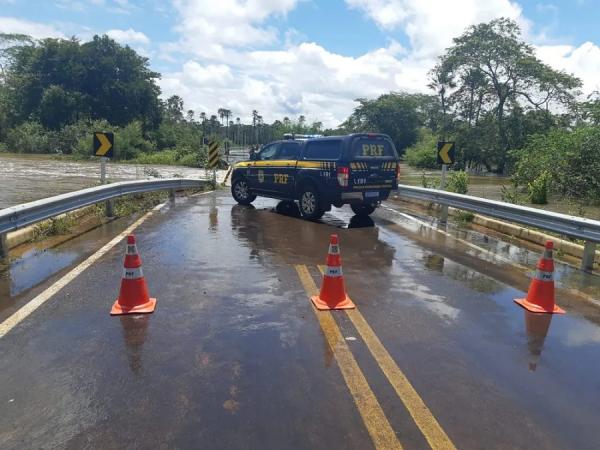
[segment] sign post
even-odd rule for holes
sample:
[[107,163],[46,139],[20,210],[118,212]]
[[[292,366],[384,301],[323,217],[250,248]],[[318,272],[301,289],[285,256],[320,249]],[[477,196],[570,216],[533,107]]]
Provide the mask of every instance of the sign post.
[[219,158],[219,142],[214,140],[210,140],[208,146],[208,162],[207,166],[213,170],[213,186],[216,187],[216,169],[218,164]]
[[[455,142],[439,141],[437,147],[438,152],[437,157],[438,164],[442,164],[442,172],[440,184],[440,189],[444,190],[446,186],[446,179],[448,166],[454,163],[455,159]],[[446,226],[448,215],[448,205],[442,205],[440,219],[440,225]]]
[[[106,132],[94,132],[93,137],[93,155],[100,157],[100,180],[101,184],[106,184],[106,164],[113,155],[114,151],[114,134]],[[105,212],[107,217],[113,217],[113,205],[111,200],[106,200]]]

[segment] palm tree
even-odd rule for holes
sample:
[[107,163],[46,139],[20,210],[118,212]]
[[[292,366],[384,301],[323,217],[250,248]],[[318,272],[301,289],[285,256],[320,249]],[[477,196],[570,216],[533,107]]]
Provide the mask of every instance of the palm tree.
[[264,124],[262,115],[257,115],[256,119],[257,129],[257,142],[258,144],[260,129]]
[[219,123],[217,120],[217,116],[215,115],[211,115],[209,121],[209,129],[211,133],[214,133],[214,129],[218,127]]
[[226,137],[228,140],[229,136],[228,132],[229,128],[229,117],[231,116],[232,112],[232,111],[227,109],[223,109],[223,117],[225,118],[226,128]]
[[207,136],[206,135],[205,127],[206,119],[206,114],[205,112],[201,112],[199,115],[202,125],[203,137]]
[[258,117],[260,117],[257,110],[253,110],[252,113],[252,125],[254,130],[255,138],[255,144],[258,145],[258,134],[256,126],[257,126],[257,121]]
[[236,126],[237,130],[236,132],[237,138],[237,142],[239,146],[240,143],[240,135],[241,121],[240,117],[237,117],[236,120]]

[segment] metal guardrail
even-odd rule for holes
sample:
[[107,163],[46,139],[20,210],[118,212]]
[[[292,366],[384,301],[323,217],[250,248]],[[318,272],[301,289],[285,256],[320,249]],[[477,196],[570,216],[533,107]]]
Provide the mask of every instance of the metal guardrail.
[[495,218],[533,227],[571,237],[586,240],[582,262],[582,269],[591,270],[594,261],[595,243],[600,242],[600,221],[594,220],[533,208],[439,190],[403,185],[398,185],[398,192],[400,196],[439,204]]
[[175,178],[171,179],[133,181],[119,182],[81,190],[68,193],[15,206],[0,210],[0,238],[7,233],[70,211],[125,195],[139,193],[163,190],[170,190],[194,188],[200,188],[209,182],[203,180]]

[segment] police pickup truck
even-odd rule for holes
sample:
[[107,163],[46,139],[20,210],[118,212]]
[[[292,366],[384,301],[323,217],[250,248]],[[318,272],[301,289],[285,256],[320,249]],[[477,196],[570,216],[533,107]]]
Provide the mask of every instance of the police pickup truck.
[[252,154],[250,160],[237,163],[232,172],[232,195],[239,204],[248,205],[258,196],[267,197],[290,201],[298,201],[300,212],[305,219],[318,219],[333,206],[340,207],[345,204],[349,204],[356,215],[370,215],[382,200],[386,200],[392,190],[397,188],[399,169],[398,155],[391,139],[385,134],[369,133],[308,139],[304,141],[290,140],[277,141],[264,146],[257,154]]

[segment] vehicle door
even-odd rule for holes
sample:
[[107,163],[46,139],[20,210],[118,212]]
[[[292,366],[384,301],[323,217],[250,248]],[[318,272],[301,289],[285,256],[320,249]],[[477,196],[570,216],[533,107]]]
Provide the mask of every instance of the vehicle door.
[[301,146],[300,142],[294,141],[281,142],[277,156],[276,163],[274,167],[273,180],[275,184],[275,188],[279,193],[291,195],[294,190],[296,170],[297,161]]
[[249,176],[249,181],[251,189],[257,192],[272,192],[275,188],[273,173],[274,173],[273,163],[275,162],[280,145],[278,142],[264,146],[258,153],[248,172]]

